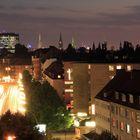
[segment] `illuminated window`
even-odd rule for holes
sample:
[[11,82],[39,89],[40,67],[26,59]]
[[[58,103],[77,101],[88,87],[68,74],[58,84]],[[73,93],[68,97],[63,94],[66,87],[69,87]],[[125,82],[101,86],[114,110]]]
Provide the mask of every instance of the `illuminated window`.
[[132,103],[134,102],[133,95],[129,94],[129,102]]
[[120,122],[120,129],[123,130],[124,130],[124,123],[122,122]]
[[110,65],[109,66],[109,71],[114,71],[114,66]]
[[71,80],[71,76],[72,70],[70,69],[67,70],[68,76],[68,80]]
[[73,92],[73,89],[65,89],[65,92]]
[[70,97],[73,97],[73,93],[72,94],[71,92]]
[[115,77],[113,76],[109,76],[109,79],[113,79]]
[[135,114],[132,110],[131,115],[131,120],[134,121],[135,121]]
[[79,112],[78,111],[77,116],[82,117],[87,116],[87,113],[85,112]]
[[122,101],[125,102],[126,102],[126,95],[124,94],[122,94]]
[[59,78],[61,78],[61,75],[56,76]]
[[112,126],[115,127],[116,127],[116,119],[114,118],[112,118]]
[[95,104],[92,104],[91,109],[92,107],[92,114],[95,115]]
[[71,103],[72,106],[74,101],[73,100],[70,101]]
[[128,124],[126,124],[126,132],[129,133],[130,133],[130,125]]
[[65,84],[73,84],[73,81],[65,81]]
[[136,113],[136,121],[139,122],[140,122],[140,113]]
[[131,65],[127,65],[127,71],[131,71],[132,70],[132,66]]
[[91,69],[91,65],[89,63],[88,68],[89,69]]
[[104,92],[104,97],[107,97],[107,92]]
[[137,138],[140,138],[140,129],[137,128],[136,132]]
[[121,65],[117,65],[116,69],[118,70],[122,69],[122,66]]

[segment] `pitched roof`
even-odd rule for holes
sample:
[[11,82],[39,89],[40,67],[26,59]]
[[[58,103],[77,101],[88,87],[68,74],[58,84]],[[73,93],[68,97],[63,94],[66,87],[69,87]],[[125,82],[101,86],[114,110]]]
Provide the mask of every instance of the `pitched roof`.
[[[140,105],[136,107],[136,104],[138,104],[138,96],[140,96],[140,70],[134,70],[130,72],[126,72],[125,70],[121,70],[117,71],[116,75],[102,90],[97,94],[95,98],[107,101],[109,101],[124,105],[134,108],[140,109]],[[134,98],[134,103],[130,103],[129,101],[129,97],[130,93]],[[122,102],[122,94],[126,95],[126,102]],[[119,100],[115,99],[115,92],[118,92],[119,94]],[[105,98],[104,93],[106,93],[106,97]]]
[[[58,61],[56,61],[52,63],[45,69],[44,74],[45,74],[51,78],[54,79],[62,79],[64,78],[63,73],[64,73],[63,66],[62,62]],[[60,77],[58,78],[58,75],[60,75]]]

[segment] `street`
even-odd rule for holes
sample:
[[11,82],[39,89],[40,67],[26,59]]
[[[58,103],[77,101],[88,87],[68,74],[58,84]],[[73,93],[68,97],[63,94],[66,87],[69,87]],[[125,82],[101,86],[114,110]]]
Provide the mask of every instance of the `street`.
[[23,104],[25,104],[25,97],[24,93],[22,93],[19,89],[18,84],[14,83],[0,83],[0,115],[1,115],[8,111],[9,110],[12,112],[10,113],[14,113],[20,111],[18,112],[24,113],[21,111],[24,111]]

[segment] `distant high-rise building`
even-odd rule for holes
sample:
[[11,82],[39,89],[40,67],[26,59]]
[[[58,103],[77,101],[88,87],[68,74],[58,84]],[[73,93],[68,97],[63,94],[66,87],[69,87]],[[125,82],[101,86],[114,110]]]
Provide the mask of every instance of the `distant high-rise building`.
[[9,51],[13,53],[15,52],[15,46],[18,42],[19,44],[19,34],[11,33],[7,33],[3,32],[5,33],[0,33],[0,49],[5,48]]
[[62,36],[60,32],[59,43],[59,49],[62,50],[63,49],[63,45]]

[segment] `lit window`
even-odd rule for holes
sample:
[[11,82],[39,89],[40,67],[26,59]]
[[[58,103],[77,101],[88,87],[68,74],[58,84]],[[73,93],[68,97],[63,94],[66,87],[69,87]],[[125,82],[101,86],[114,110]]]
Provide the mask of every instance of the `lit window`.
[[107,93],[105,91],[104,93],[104,97],[107,97]]
[[134,121],[135,119],[135,114],[132,110],[131,115],[131,120]]
[[68,80],[71,80],[71,76],[72,70],[70,69],[67,70],[68,76]]
[[92,106],[92,114],[95,115],[95,104],[92,104],[91,108]]
[[71,92],[70,97],[73,97],[73,93],[72,94]]
[[122,122],[120,122],[120,129],[123,130],[124,130],[124,123]]
[[65,89],[65,92],[73,92],[73,89]]
[[120,70],[121,68],[122,70],[122,66],[121,65],[117,65],[116,69]]
[[125,102],[126,102],[126,95],[124,94],[122,94],[122,101]]
[[133,97],[133,95],[129,94],[129,102],[132,103],[134,102]]
[[119,99],[119,92],[115,92],[115,99]]
[[109,76],[109,79],[113,79],[115,77],[113,76]]
[[112,118],[112,126],[115,127],[116,127],[116,119],[114,118]]
[[137,129],[136,134],[137,132],[137,138],[140,138],[140,129]]
[[88,68],[89,69],[91,69],[91,65],[89,63]]
[[140,113],[136,113],[136,121],[139,122],[140,122]]
[[73,84],[73,81],[65,81],[65,84]]
[[77,116],[82,117],[87,116],[87,113],[85,112],[79,112],[78,111]]
[[72,106],[74,101],[72,100],[71,100],[71,104]]
[[61,75],[58,75],[58,78],[61,78]]
[[126,126],[126,132],[129,133],[130,133],[130,125],[128,123]]
[[114,66],[110,65],[109,66],[109,71],[114,71]]
[[131,71],[132,70],[132,66],[131,65],[127,65],[127,71]]

